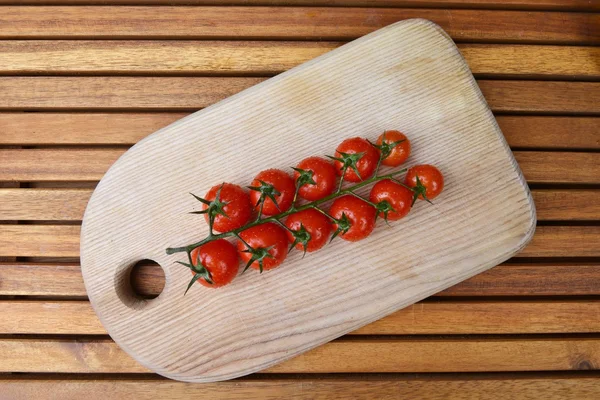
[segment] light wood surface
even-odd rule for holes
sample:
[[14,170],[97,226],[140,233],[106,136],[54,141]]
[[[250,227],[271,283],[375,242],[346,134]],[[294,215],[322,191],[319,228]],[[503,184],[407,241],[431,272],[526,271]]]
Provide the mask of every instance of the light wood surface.
[[[484,39],[467,30],[468,39],[459,39],[458,46],[480,82],[522,80],[529,82],[519,107],[514,107],[514,90],[501,92],[492,100],[496,118],[513,151],[592,153],[600,148],[600,120],[597,112],[586,113],[576,90],[559,97],[549,83],[594,83],[598,81],[598,48],[588,41],[596,28],[600,1],[579,0],[234,0],[0,0],[0,4],[36,6],[20,8],[19,23],[7,28],[29,35],[43,18],[58,25],[50,29],[61,31],[61,40],[45,37],[23,40],[22,36],[0,40],[0,73],[4,79],[34,77],[23,70],[36,68],[37,76],[21,85],[4,85],[0,102],[14,106],[13,111],[0,110],[0,149],[13,148],[74,151],[129,146],[200,107],[172,110],[172,104],[181,104],[181,92],[200,97],[199,90],[171,90],[163,79],[147,89],[145,103],[126,93],[127,102],[109,101],[125,93],[118,84],[89,87],[90,77],[127,78],[132,91],[149,86],[147,77],[174,78],[268,77],[349,40],[320,39],[291,36],[284,40],[270,34],[274,28],[264,25],[265,40],[250,40],[237,11],[228,14],[243,31],[229,29],[228,40],[206,40],[188,35],[163,41],[140,31],[128,39],[87,39],[76,36],[84,27],[71,24],[51,4],[66,4],[77,14],[78,5],[102,5],[93,10],[119,9],[122,5],[161,5],[143,22],[157,28],[154,19],[166,9],[192,5],[251,6],[273,5],[283,13],[291,6],[330,6],[339,8],[335,23],[343,28],[357,22],[355,11],[377,18],[376,8],[395,7],[397,15],[452,16],[456,32],[468,25],[480,30]],[[421,398],[450,400],[509,399],[600,399],[597,371],[574,370],[563,372],[519,372],[509,364],[503,372],[483,373],[443,372],[368,374],[369,364],[356,363],[357,373],[315,374],[262,374],[215,384],[184,384],[149,374],[29,373],[0,375],[0,399],[107,399],[140,398],[187,399],[191,397],[218,399],[326,399]],[[600,292],[600,258],[564,252],[560,257],[518,257],[441,292],[434,299],[469,302],[479,309],[490,303],[571,302],[594,303]],[[24,250],[21,256],[0,257],[0,303],[9,308],[11,303],[59,305],[43,314],[51,324],[35,319],[40,310],[22,308],[30,334],[3,334],[3,338],[60,340],[68,344],[102,337],[83,334],[86,322],[80,318],[62,319],[64,303],[88,304],[77,253],[67,257],[34,256]],[[9,173],[0,184],[0,223],[35,226],[78,224],[87,197],[98,181],[75,181],[65,172],[59,181],[20,181]],[[576,227],[583,234],[600,222],[598,203],[588,200],[599,184],[563,183],[553,181],[554,171],[540,182],[530,182],[539,217],[544,228]],[[467,333],[448,337],[468,341],[510,339],[517,343],[531,339],[560,338],[567,342],[597,337],[597,333],[572,333],[570,326],[582,328],[593,314],[586,313],[580,324],[567,317],[557,325],[535,324],[535,329],[557,328],[553,333],[520,334],[530,329],[526,324],[514,325],[514,334],[475,335]],[[147,264],[133,282],[138,293],[155,296],[162,285],[157,268]],[[322,33],[323,15],[308,18],[302,13],[290,16],[289,35],[304,29]],[[476,318],[491,331],[502,331],[507,318],[487,319],[479,312]],[[569,36],[578,31],[583,40],[563,45],[555,41],[563,28],[557,20],[563,21]],[[31,159],[33,175],[42,176],[56,163]],[[171,34],[182,22],[175,18],[160,22],[163,33]],[[542,363],[552,352],[550,345],[529,359],[531,365]],[[92,20],[93,30],[111,34],[119,20],[101,26]],[[39,353],[22,351],[22,362],[39,362]],[[559,319],[555,308],[539,314],[547,322]],[[566,233],[561,240],[579,246],[583,236],[572,238]],[[359,339],[368,342],[380,340],[380,335],[364,334]],[[531,30],[539,30],[538,39],[531,43]],[[53,369],[53,357],[47,357],[45,368]],[[7,247],[21,246],[21,242],[5,241]],[[436,340],[437,336],[418,336],[423,341]],[[44,334],[52,329],[73,334]],[[56,84],[55,78],[67,78],[68,84]],[[566,162],[559,165],[566,170],[577,167]],[[596,369],[598,365],[581,363],[579,367]],[[513,108],[500,110],[508,101],[509,94]],[[578,12],[597,12],[583,19]],[[156,111],[148,111],[143,104],[152,104]],[[385,336],[389,338],[410,338],[406,335]],[[180,51],[190,63],[181,62]],[[506,10],[514,10],[508,20]],[[253,23],[265,23],[258,17]],[[498,310],[515,311],[502,306]],[[596,87],[584,85],[585,91]]]
[[[474,80],[455,46],[438,27],[422,19],[395,24],[340,48],[220,104],[175,123],[139,143],[118,160],[98,185],[87,207],[81,231],[82,272],[91,303],[111,337],[138,361],[155,372],[179,380],[202,382],[228,379],[267,368],[326,342],[498,264],[526,246],[535,229],[535,211],[528,189]],[[227,181],[248,182],[268,159],[270,166],[282,168],[299,159],[335,147],[342,139],[399,125],[411,138],[414,158],[428,158],[445,172],[446,188],[433,209],[414,212],[394,234],[394,242],[386,232],[371,236],[353,251],[338,243],[312,260],[323,267],[318,280],[306,285],[306,261],[292,255],[284,267],[263,275],[247,274],[220,291],[194,290],[183,298],[180,290],[190,274],[172,265],[175,258],[164,255],[165,245],[188,243],[207,231],[182,213],[188,204],[180,194],[192,190],[206,192],[218,175]],[[140,259],[154,259],[165,269],[166,287],[157,300],[139,301],[126,286],[128,268]],[[448,241],[450,230],[426,229],[433,219],[453,229],[452,242]],[[485,218],[475,199],[486,196]],[[222,313],[224,301],[236,308],[234,313]],[[491,192],[487,181],[493,178],[502,184]],[[427,238],[429,255],[417,244]],[[487,158],[486,168],[477,169],[480,157]],[[253,157],[241,157],[238,148],[243,147]],[[127,188],[135,196],[114,196]],[[259,309],[247,305],[268,298]],[[190,346],[189,332],[196,332],[195,346]],[[201,310],[192,310],[192,304],[206,304]],[[423,59],[429,59],[426,72],[421,68]],[[261,133],[262,141],[251,139]],[[294,148],[283,146],[293,141]],[[196,181],[190,186],[189,175]]]

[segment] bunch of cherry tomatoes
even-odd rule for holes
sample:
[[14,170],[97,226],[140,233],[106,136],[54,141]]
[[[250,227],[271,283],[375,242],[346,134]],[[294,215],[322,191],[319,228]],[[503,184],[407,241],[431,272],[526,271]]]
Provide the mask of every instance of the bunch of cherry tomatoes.
[[[408,169],[403,182],[393,176],[406,170],[379,176],[377,174],[381,165],[396,167],[405,162],[411,151],[410,141],[400,131],[385,131],[375,143],[357,137],[345,140],[337,147],[335,156],[329,158],[311,157],[304,159],[295,167],[293,176],[279,169],[270,169],[260,172],[251,183],[249,193],[236,184],[225,183],[212,187],[203,198],[193,196],[202,203],[202,210],[193,213],[204,214],[210,228],[209,236],[198,244],[166,250],[170,254],[180,251],[188,252],[189,263],[179,263],[191,269],[193,276],[187,290],[197,281],[205,286],[216,288],[229,284],[238,274],[240,258],[249,267],[260,271],[273,269],[282,264],[289,252],[294,247],[305,252],[315,252],[336,236],[348,241],[360,241],[371,234],[378,216],[388,221],[396,221],[407,215],[416,199],[431,200],[440,194],[444,186],[443,176],[437,168],[431,165],[418,165]],[[368,198],[361,197],[353,190],[374,182]],[[343,190],[341,183],[345,181],[357,184]],[[333,199],[328,211],[319,206]],[[224,238],[237,237],[236,246]],[[299,198],[305,200],[304,204],[298,205]]]

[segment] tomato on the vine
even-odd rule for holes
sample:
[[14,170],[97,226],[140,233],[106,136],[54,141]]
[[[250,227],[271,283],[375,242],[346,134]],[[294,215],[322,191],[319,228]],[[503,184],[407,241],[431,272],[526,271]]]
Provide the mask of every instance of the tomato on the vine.
[[260,200],[263,198],[264,202],[262,206],[262,213],[266,216],[271,216],[288,210],[292,204],[295,192],[295,183],[292,177],[284,171],[277,169],[268,169],[259,173],[251,183],[250,200],[258,212],[261,208]]
[[334,223],[334,227],[342,239],[353,242],[361,240],[369,236],[375,227],[376,209],[367,202],[352,195],[346,195],[336,199],[333,203],[329,211],[330,215],[338,221]]
[[342,175],[342,170],[346,169],[344,175],[344,180],[351,182],[359,182],[368,179],[374,172],[377,166],[379,159],[379,151],[365,139],[357,137],[344,140],[337,148],[334,159],[334,164],[338,175]]
[[[274,269],[284,261],[288,253],[288,241],[286,231],[280,226],[273,223],[265,223],[263,224],[254,226],[241,232],[239,235],[242,240],[237,242],[237,248],[242,261],[247,264],[251,262],[250,267],[261,271]],[[250,249],[245,245],[247,244],[252,248]]]
[[437,197],[442,191],[444,187],[444,179],[442,173],[433,165],[424,164],[415,166],[409,169],[405,178],[405,184],[414,189],[413,202],[415,198],[431,200]]
[[379,215],[387,220],[395,221],[401,219],[409,213],[411,206],[413,196],[413,192],[400,184],[388,179],[376,183],[371,190],[369,200],[378,205]]
[[[237,275],[239,268],[239,260],[237,251],[234,245],[224,239],[219,239],[203,245],[192,250],[190,255],[195,267],[209,272],[212,283],[209,283],[205,277],[200,277],[197,281],[204,286],[215,288],[221,287],[231,282]],[[193,269],[192,274],[197,274]]]
[[[404,134],[396,130],[390,130],[385,132],[379,136],[376,143],[380,148],[384,154],[388,153],[382,160],[382,164],[386,166],[396,167],[404,163],[408,158],[410,156],[411,148],[410,142]],[[385,149],[385,153],[383,151]]]
[[315,201],[323,198],[333,193],[336,188],[337,175],[336,170],[332,163],[320,157],[310,157],[303,160],[297,165],[294,175],[296,183],[300,179],[313,183],[307,183],[300,186],[298,193],[300,197],[309,201]]
[[[252,215],[252,207],[249,196],[240,186],[229,183],[224,183],[213,187],[206,193],[202,207],[206,221],[210,223],[209,213],[213,213],[214,217],[213,230],[220,232],[227,232],[241,227],[248,223]],[[210,201],[210,205],[205,203]]]
[[291,214],[286,220],[285,224],[289,229],[295,232],[295,235],[288,231],[287,233],[289,241],[295,243],[295,248],[299,250],[310,252],[316,251],[324,246],[331,235],[332,227],[329,218],[317,210],[311,208]]

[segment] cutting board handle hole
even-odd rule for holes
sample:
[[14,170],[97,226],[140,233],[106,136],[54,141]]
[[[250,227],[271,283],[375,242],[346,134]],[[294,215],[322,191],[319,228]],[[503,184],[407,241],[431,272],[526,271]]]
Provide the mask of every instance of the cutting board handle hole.
[[162,293],[165,285],[165,273],[159,263],[149,259],[145,259],[130,264],[124,268],[118,270],[115,276],[115,287],[118,296],[124,304],[131,308],[138,310],[143,308]]

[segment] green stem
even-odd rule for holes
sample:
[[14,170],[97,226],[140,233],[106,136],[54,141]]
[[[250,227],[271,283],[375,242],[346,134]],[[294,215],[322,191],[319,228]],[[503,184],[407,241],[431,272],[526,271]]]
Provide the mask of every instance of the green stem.
[[[242,227],[231,231],[209,236],[202,240],[185,246],[179,247],[167,248],[165,252],[169,255],[181,252],[186,252],[189,254],[193,249],[209,242],[223,238],[235,236],[239,238],[239,233],[255,226],[271,222],[279,223],[279,220],[284,218],[296,212],[303,211],[312,208],[318,208],[317,206],[340,196],[351,194],[355,190],[375,182],[386,179],[392,179],[396,175],[406,172],[406,168],[389,174],[379,176],[375,176],[343,190],[340,189],[334,193],[321,199],[308,203],[299,207],[291,207],[289,210],[270,217],[259,219]],[[343,174],[341,181],[343,180]]]

